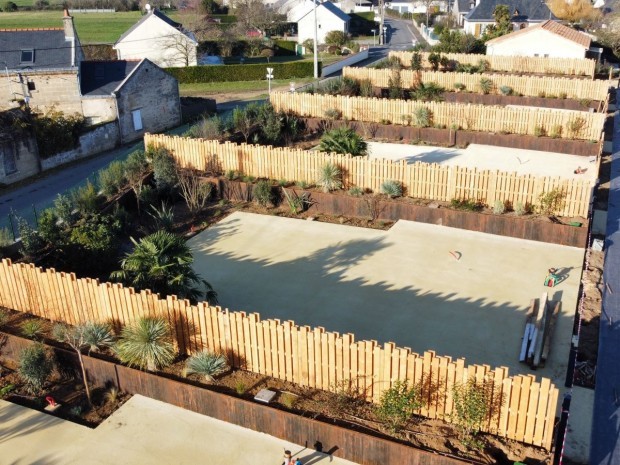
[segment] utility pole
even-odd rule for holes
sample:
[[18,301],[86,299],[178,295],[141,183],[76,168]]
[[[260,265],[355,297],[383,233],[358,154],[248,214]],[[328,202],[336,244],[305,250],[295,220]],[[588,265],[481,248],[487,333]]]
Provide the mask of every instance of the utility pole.
[[380,45],[384,45],[385,43],[385,35],[386,34],[382,33],[384,27],[384,23],[385,7],[384,0],[379,0],[380,25],[379,28],[380,41]]
[[313,52],[314,70],[314,79],[319,79],[318,64],[318,32],[317,9],[317,4],[319,0],[313,0],[314,4],[314,48]]

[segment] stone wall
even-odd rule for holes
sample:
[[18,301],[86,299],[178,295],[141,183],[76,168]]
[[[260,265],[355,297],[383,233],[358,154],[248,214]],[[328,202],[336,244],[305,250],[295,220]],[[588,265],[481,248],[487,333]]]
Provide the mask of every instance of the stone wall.
[[[117,95],[117,99],[120,118],[121,140],[124,143],[142,138],[146,132],[157,133],[181,124],[181,113],[178,81],[173,77],[148,61],[144,61],[134,73]],[[137,130],[134,125],[133,111],[139,111],[142,123],[142,128]]]
[[47,159],[41,160],[41,169],[45,171],[67,163],[112,149],[118,145],[119,141],[119,133],[117,121],[113,121],[108,123],[95,127],[80,136],[79,141],[79,147],[75,149],[59,153]]
[[8,139],[0,141],[0,184],[10,184],[37,174],[40,170],[36,140],[31,135],[13,139]]
[[98,97],[82,97],[82,106],[84,118],[86,119],[88,124],[98,124],[116,120],[116,103],[114,97],[110,96],[111,97],[96,96]]
[[[25,95],[29,97],[29,105],[34,111],[45,112],[53,108],[61,110],[68,115],[75,113],[82,114],[82,107],[79,89],[77,70],[73,72],[69,71],[38,73],[25,73],[20,76],[16,74],[10,74],[10,87],[6,79],[0,79],[0,108],[11,108],[10,102],[15,97],[23,100]],[[28,83],[34,86],[34,90],[28,90]]]

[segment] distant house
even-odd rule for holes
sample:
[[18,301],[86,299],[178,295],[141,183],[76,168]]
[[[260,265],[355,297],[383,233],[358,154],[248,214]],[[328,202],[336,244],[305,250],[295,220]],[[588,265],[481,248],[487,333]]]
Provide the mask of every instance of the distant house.
[[534,24],[538,24],[551,19],[557,19],[552,13],[546,3],[540,0],[475,0],[477,3],[465,17],[463,26],[466,33],[470,33],[478,37],[482,35],[487,26],[495,23],[494,14],[495,10],[498,5],[507,5],[512,18],[513,28],[516,30],[523,29]]
[[161,67],[181,67],[197,65],[197,49],[198,43],[193,33],[184,29],[182,25],[174,21],[157,9],[151,9],[143,17],[120,37],[113,47],[117,52],[118,60],[140,60],[145,58]]
[[0,29],[0,65],[4,65],[0,82],[0,110],[15,107],[18,102],[27,102],[31,108],[43,111],[53,108],[61,109],[66,113],[82,113],[78,82],[79,63],[84,59],[82,48],[73,24],[73,19],[65,9],[62,28],[14,29]]
[[552,20],[548,20],[543,23],[522,29],[494,39],[487,42],[487,55],[518,56],[531,56],[573,58],[584,58],[591,45],[591,38],[585,34]]
[[317,39],[319,44],[323,44],[327,33],[334,30],[341,31],[345,33],[349,33],[350,17],[332,3],[328,1],[321,3],[317,0],[307,0],[306,1],[298,2],[287,13],[287,21],[293,23],[297,23],[298,33],[298,42],[301,43],[307,39],[314,39],[315,20],[314,19],[314,6],[316,1],[317,29]]
[[84,106],[89,108],[91,114],[96,112],[104,117],[117,115],[120,135],[120,142],[123,143],[141,138],[145,132],[158,132],[177,126],[181,123],[180,97],[177,79],[146,59],[138,61],[83,62],[81,67],[80,86],[84,101]]
[[463,27],[465,18],[469,13],[476,5],[475,0],[454,0],[452,7],[451,14],[455,19],[459,27]]

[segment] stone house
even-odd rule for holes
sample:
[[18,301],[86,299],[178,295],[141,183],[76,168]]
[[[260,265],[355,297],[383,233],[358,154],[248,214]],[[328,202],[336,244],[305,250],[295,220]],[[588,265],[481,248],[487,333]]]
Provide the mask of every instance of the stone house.
[[487,42],[487,55],[547,57],[570,58],[585,58],[591,44],[591,38],[585,34],[552,20],[548,20],[540,24],[525,28],[491,40]]
[[498,5],[506,5],[509,10],[514,30],[523,29],[531,25],[538,24],[551,19],[557,20],[545,2],[538,0],[473,0],[475,4],[469,13],[465,16],[463,25],[465,33],[470,33],[477,37],[482,35],[487,26],[495,23],[494,15],[495,9]]
[[198,43],[193,33],[183,28],[182,24],[176,22],[157,9],[149,9],[143,17],[120,37],[113,47],[117,52],[118,60],[138,60],[146,58],[156,65],[163,67],[181,67],[197,65],[197,51]]
[[83,62],[81,66],[80,84],[84,105],[103,118],[118,118],[119,134],[120,142],[123,143],[141,138],[145,132],[159,132],[181,124],[181,111],[178,82],[175,78],[147,59],[139,61],[124,60],[103,62]]
[[40,166],[36,141],[31,131],[22,128],[26,125],[28,118],[24,111],[17,109],[13,109],[0,112],[0,186],[4,184],[10,184],[22,180],[39,172]]

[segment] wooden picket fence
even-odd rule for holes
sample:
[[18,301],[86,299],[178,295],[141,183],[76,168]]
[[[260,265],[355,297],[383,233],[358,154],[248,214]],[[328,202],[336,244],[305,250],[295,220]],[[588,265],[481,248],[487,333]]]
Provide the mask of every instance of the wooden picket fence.
[[432,350],[420,355],[390,343],[381,345],[374,341],[355,341],[354,335],[329,332],[320,327],[296,326],[293,321],[261,320],[257,313],[233,312],[201,302],[194,306],[171,295],[163,299],[149,291],[135,292],[133,288],[87,278],[77,279],[73,273],[58,272],[4,259],[0,264],[0,306],[73,325],[89,322],[110,322],[118,329],[135,321],[142,316],[157,316],[165,318],[170,325],[175,343],[180,353],[191,354],[204,349],[226,354],[232,366],[288,381],[307,387],[333,391],[347,385],[364,393],[368,401],[379,402],[382,393],[398,380],[421,385],[425,404],[417,413],[428,418],[439,418],[450,422],[454,407],[451,388],[472,378],[488,387],[491,412],[482,425],[485,432],[550,449],[552,442],[559,390],[545,377],[539,381],[532,375],[509,376],[507,367],[491,368],[487,365],[466,365],[465,360],[436,355]]
[[590,80],[565,77],[535,76],[522,76],[511,74],[493,74],[489,73],[477,74],[431,71],[423,71],[419,72],[405,69],[400,71],[362,67],[344,67],[343,72],[343,77],[358,80],[369,80],[374,87],[389,88],[389,79],[394,77],[394,73],[399,73],[402,87],[406,89],[416,88],[419,79],[423,84],[434,83],[449,91],[454,91],[456,82],[465,85],[466,90],[472,92],[480,92],[480,82],[482,78],[490,79],[493,83],[493,94],[500,94],[500,87],[507,86],[511,88],[513,93],[527,96],[536,97],[542,94],[559,96],[564,93],[568,99],[586,99],[604,101],[608,98],[609,88],[613,86],[610,80]]
[[537,205],[541,194],[557,189],[565,193],[564,204],[558,214],[562,216],[577,216],[586,218],[593,185],[590,180],[570,180],[557,177],[540,177],[507,172],[415,162],[410,164],[405,160],[394,161],[287,148],[276,148],[269,146],[238,144],[230,142],[221,143],[211,140],[185,138],[174,136],[145,134],[145,146],[163,147],[169,150],[181,167],[214,173],[233,171],[261,178],[301,181],[316,185],[321,168],[330,161],[341,168],[344,187],[355,186],[377,192],[385,181],[392,180],[401,183],[407,196],[420,199],[447,201],[455,199],[473,199],[492,206],[498,200],[512,204]]
[[403,124],[405,116],[415,121],[415,114],[421,107],[430,110],[430,124],[447,128],[456,127],[467,130],[528,135],[536,135],[541,129],[551,134],[556,128],[561,128],[560,137],[567,139],[600,140],[607,114],[565,110],[544,109],[532,107],[511,107],[441,102],[420,102],[409,100],[386,99],[303,93],[293,94],[273,91],[270,95],[270,101],[276,111],[293,112],[297,115],[324,118],[327,110],[337,110],[343,119],[366,122]]
[[[441,55],[459,64],[477,65],[482,60],[487,62],[491,70],[496,71],[525,73],[568,75],[594,77],[596,65],[595,59],[538,57],[512,56],[504,56],[473,54],[443,53]],[[398,58],[404,67],[411,67],[413,52],[399,51],[391,51],[388,56]],[[422,57],[422,66],[428,70],[431,66],[428,60],[429,52],[420,52]]]

